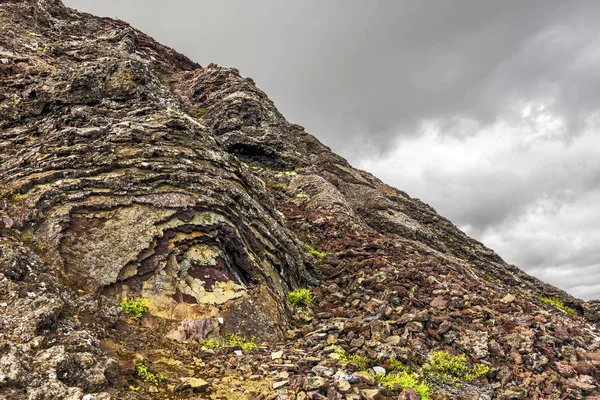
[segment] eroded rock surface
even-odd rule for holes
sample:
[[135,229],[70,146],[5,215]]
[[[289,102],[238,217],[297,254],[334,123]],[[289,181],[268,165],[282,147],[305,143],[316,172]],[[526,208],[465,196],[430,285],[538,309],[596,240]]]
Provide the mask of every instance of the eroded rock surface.
[[[470,238],[426,204],[354,168],[300,127],[286,121],[266,95],[235,69],[195,63],[121,21],[91,16],[64,7],[59,1],[0,0],[0,383],[0,399],[196,399],[297,398],[302,399],[419,398],[411,388],[380,386],[373,374],[388,372],[393,359],[401,361],[430,385],[433,398],[482,399],[592,399],[599,395],[600,342],[597,301],[585,303],[506,264],[496,253]],[[434,351],[466,355],[470,365],[489,366],[486,376],[458,387],[425,372]],[[146,298],[149,311],[139,321],[125,317],[116,304],[132,296]],[[285,299],[290,289],[311,287],[316,300],[307,307],[291,306]],[[225,347],[227,334],[256,341],[259,348]],[[364,359],[366,371],[358,371],[357,360],[341,357],[341,351]],[[326,254],[321,261],[306,252],[305,243]],[[559,300],[572,315],[541,299]],[[142,376],[138,366],[147,367],[154,379]]]

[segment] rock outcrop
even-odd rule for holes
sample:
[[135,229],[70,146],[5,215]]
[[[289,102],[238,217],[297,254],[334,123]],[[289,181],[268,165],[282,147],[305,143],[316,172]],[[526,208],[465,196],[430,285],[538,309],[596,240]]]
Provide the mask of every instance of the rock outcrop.
[[[429,390],[431,398],[520,399],[599,398],[600,340],[597,302],[586,303],[528,275],[464,233],[429,206],[351,166],[299,126],[286,121],[266,95],[234,68],[202,67],[121,21],[96,17],[64,7],[58,0],[0,0],[0,330],[0,398],[16,399],[269,398],[423,398],[408,385],[385,386],[381,377],[400,360]],[[431,372],[432,357],[437,351],[464,357],[469,366],[486,373],[473,379],[453,382]],[[130,298],[143,298],[148,311],[139,321],[126,317],[117,305]],[[285,300],[290,290],[311,287],[316,299],[306,308]],[[306,244],[326,254],[315,257],[306,251]]]

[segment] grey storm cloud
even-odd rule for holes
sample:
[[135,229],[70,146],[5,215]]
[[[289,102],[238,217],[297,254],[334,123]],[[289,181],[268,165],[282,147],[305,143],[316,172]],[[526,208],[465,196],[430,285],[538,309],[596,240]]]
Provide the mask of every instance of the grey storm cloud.
[[596,30],[600,23],[600,1],[531,0],[527,1],[473,1],[469,0],[403,1],[314,0],[292,1],[268,0],[169,0],[64,0],[66,5],[99,15],[121,18],[205,66],[210,62],[237,67],[243,75],[252,77],[290,121],[298,123],[357,166],[427,202],[469,234],[476,237],[512,263],[583,298],[600,298],[600,135],[600,40]]
[[[478,2],[474,1],[392,1],[306,0],[301,2],[261,1],[169,1],[136,0],[122,1],[68,0],[65,4],[108,16],[118,16],[203,64],[211,62],[235,66],[265,89],[288,118],[305,125],[327,143],[338,148],[362,142],[366,132],[373,151],[384,151],[400,134],[413,135],[424,118],[435,120],[447,127],[458,116],[486,124],[506,113],[515,102],[542,99],[569,121],[570,133],[577,133],[588,112],[600,106],[596,88],[599,84],[597,24],[600,7],[599,2],[529,1]],[[344,148],[344,153],[351,154],[356,149]]]

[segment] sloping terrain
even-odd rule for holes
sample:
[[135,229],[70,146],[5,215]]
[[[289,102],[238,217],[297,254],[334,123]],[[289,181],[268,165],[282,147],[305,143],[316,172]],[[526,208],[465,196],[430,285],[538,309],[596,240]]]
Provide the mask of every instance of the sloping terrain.
[[[120,21],[88,15],[65,7],[57,0],[0,0],[0,375],[0,399],[362,399],[447,399],[600,399],[598,302],[585,303],[506,264],[496,253],[466,235],[424,203],[351,166],[299,126],[286,121],[265,94],[233,68],[197,64]],[[315,300],[307,305],[289,303],[287,294],[299,288],[311,289]]]

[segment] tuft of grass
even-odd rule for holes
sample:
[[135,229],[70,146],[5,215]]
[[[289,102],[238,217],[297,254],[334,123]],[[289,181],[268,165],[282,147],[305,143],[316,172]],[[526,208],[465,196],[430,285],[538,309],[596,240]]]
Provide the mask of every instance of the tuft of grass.
[[301,288],[288,293],[288,301],[293,305],[303,305],[305,306],[309,304],[314,300],[314,296],[311,290],[305,288]]
[[368,360],[364,357],[354,354],[347,354],[342,348],[337,348],[333,351],[340,356],[340,361],[354,364],[358,366],[362,371],[367,370],[368,366]]
[[146,382],[151,383],[157,384],[161,382],[165,379],[163,374],[159,373],[153,373],[148,370],[147,366],[140,362],[136,363],[136,373],[138,377]]
[[572,315],[576,314],[575,313],[575,310],[570,307],[566,305],[561,301],[553,298],[539,297],[539,300],[543,302],[544,303],[552,305],[559,309],[564,311]]
[[486,365],[480,364],[475,364],[472,368],[468,366],[466,355],[455,356],[442,351],[431,352],[430,361],[423,368],[429,377],[443,384],[447,384],[459,386],[463,383],[469,383],[480,377],[484,376],[488,373],[489,369]]
[[251,350],[259,348],[254,341],[254,338],[250,340],[244,338],[236,334],[226,334],[225,337],[228,347],[240,347],[244,350]]
[[305,248],[308,253],[317,259],[318,262],[322,262],[325,257],[326,257],[327,253],[318,251],[308,244],[305,244]]
[[409,388],[413,389],[419,395],[422,400],[430,400],[431,389],[427,383],[422,381],[416,374],[405,371],[395,373],[386,375],[375,375],[375,380],[379,382],[389,390],[394,390],[399,387],[404,391],[404,389]]
[[136,320],[140,319],[143,315],[149,311],[148,304],[148,299],[144,298],[133,298],[129,299],[125,298],[119,305],[123,310],[130,318],[132,320]]

